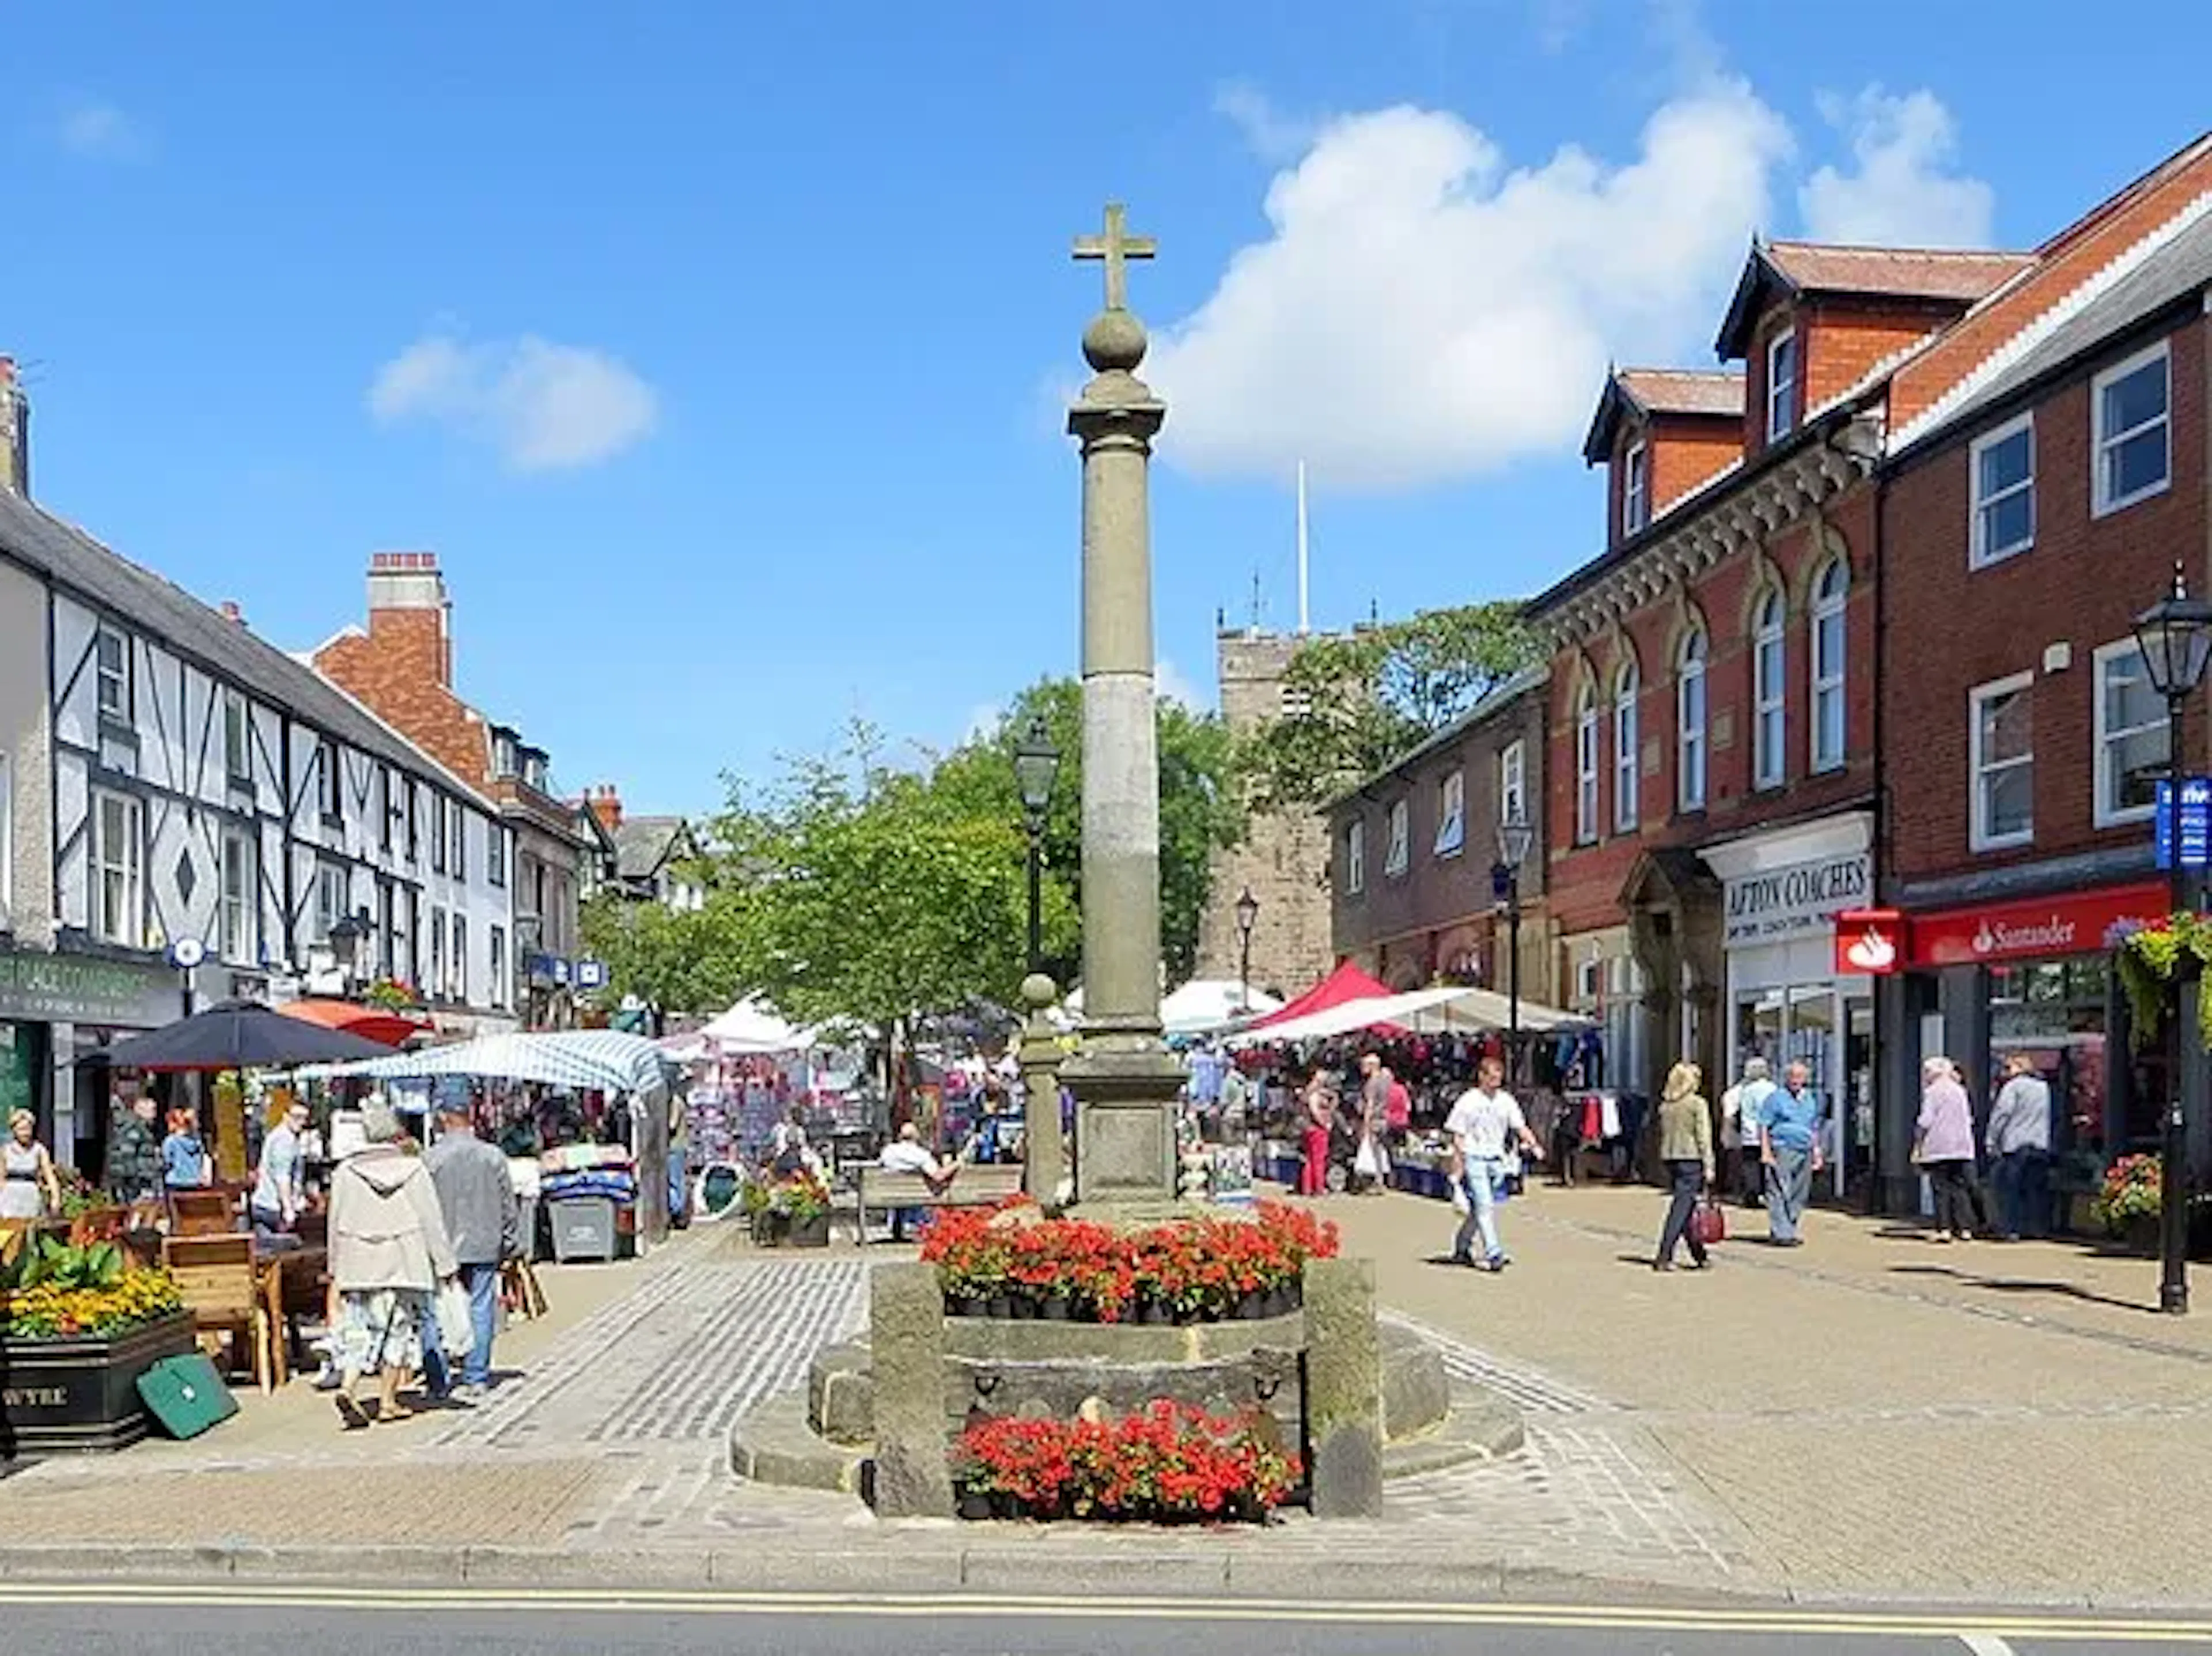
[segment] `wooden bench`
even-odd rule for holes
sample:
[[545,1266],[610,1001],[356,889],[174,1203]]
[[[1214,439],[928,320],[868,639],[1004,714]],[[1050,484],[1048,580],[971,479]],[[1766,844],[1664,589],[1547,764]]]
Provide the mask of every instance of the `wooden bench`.
[[865,1165],[857,1169],[857,1234],[861,1245],[866,1245],[868,1214],[872,1209],[892,1212],[909,1209],[940,1209],[994,1205],[1022,1192],[1024,1169],[1020,1165],[958,1164],[949,1179],[933,1182],[919,1172],[899,1172]]

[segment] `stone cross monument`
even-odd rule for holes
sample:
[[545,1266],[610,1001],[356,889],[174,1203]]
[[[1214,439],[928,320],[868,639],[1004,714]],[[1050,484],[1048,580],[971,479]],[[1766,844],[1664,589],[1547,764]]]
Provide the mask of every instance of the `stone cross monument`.
[[1146,329],[1127,307],[1127,260],[1154,256],[1154,240],[1127,234],[1121,205],[1107,206],[1103,235],[1077,239],[1074,258],[1105,265],[1105,307],[1085,328],[1081,348],[1094,374],[1070,409],[1068,425],[1082,455],[1083,927],[1084,1047],[1060,1071],[1077,1103],[1077,1202],[1142,1208],[1174,1202],[1176,1149],[1174,1118],[1182,1071],[1161,1044],[1158,793],[1148,496],[1151,444],[1164,421],[1165,405],[1135,374],[1147,350]]

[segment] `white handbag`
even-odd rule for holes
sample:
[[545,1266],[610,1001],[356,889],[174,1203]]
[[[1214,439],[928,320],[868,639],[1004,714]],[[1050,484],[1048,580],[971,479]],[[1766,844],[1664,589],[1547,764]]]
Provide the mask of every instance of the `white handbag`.
[[474,1337],[471,1300],[468,1289],[457,1279],[443,1282],[437,1291],[435,1305],[440,1348],[447,1357],[455,1359],[465,1357],[473,1349]]

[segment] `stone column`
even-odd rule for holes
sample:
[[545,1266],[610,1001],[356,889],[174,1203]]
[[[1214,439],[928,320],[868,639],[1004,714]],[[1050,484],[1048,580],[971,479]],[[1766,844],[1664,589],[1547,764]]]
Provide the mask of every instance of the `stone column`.
[[1024,1150],[1024,1188],[1042,1207],[1057,1205],[1066,1164],[1059,1093],[1059,1072],[1062,1058],[1058,1032],[1046,1014],[1058,997],[1057,987],[1045,974],[1033,973],[1024,980],[1021,991],[1029,1008],[1018,1055],[1025,1093]]
[[878,1265],[871,1273],[871,1357],[873,1388],[874,1468],[872,1496],[875,1511],[884,1518],[951,1517],[954,1508],[948,1456],[943,1301],[935,1268],[926,1263]]
[[1069,411],[1068,430],[1079,441],[1083,469],[1082,560],[1083,842],[1085,1047],[1060,1072],[1078,1099],[1078,1202],[1146,1205],[1174,1201],[1176,1160],[1174,1109],[1182,1075],[1161,1043],[1158,791],[1148,499],[1151,443],[1164,422],[1165,406],[1135,374],[1148,345],[1144,326],[1126,308],[1122,259],[1150,256],[1150,244],[1124,235],[1119,208],[1108,209],[1106,235],[1078,243],[1078,258],[1102,258],[1107,265],[1107,306],[1085,329],[1082,350],[1094,374]]

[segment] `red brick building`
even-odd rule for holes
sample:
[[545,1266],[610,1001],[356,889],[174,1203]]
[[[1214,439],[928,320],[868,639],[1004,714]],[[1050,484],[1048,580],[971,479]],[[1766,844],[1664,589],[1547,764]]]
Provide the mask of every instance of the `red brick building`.
[[[1883,1087],[1899,1102],[1883,1162],[1893,1185],[1915,1183],[1901,1153],[1912,1068],[1925,1051],[1948,1051],[1980,1082],[2010,1053],[2032,1056],[2063,1101],[2058,1149],[2077,1189],[2116,1154],[2155,1145],[2165,1076],[2132,1055],[2126,1001],[2113,980],[2105,932],[2114,919],[2163,913],[2169,899],[2151,848],[2151,803],[2172,750],[2164,704],[2148,685],[2130,625],[2185,570],[2192,592],[2212,587],[2212,518],[2207,509],[2208,302],[2212,302],[2212,143],[2200,141],[2045,244],[2031,269],[1896,373],[1882,503],[1881,693],[1886,900],[1903,911],[1904,971],[1886,986],[1885,1027],[1897,1032]],[[2204,725],[2192,714],[2182,732],[2191,770],[2207,770]]]

